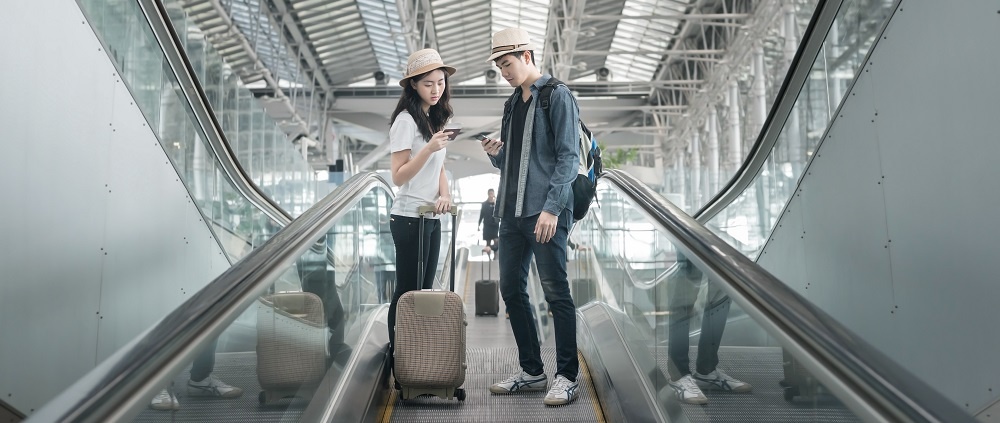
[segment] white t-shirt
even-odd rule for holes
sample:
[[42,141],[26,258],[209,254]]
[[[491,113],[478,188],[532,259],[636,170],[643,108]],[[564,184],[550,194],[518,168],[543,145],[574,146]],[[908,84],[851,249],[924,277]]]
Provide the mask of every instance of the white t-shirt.
[[[419,217],[417,210],[420,205],[434,205],[439,195],[440,178],[446,155],[446,149],[442,149],[431,154],[423,167],[407,182],[398,188],[390,214],[411,217]],[[420,132],[415,121],[407,111],[402,111],[390,127],[389,136],[390,153],[409,150],[411,160],[423,148],[428,144]],[[433,218],[440,218],[444,215],[438,215]]]

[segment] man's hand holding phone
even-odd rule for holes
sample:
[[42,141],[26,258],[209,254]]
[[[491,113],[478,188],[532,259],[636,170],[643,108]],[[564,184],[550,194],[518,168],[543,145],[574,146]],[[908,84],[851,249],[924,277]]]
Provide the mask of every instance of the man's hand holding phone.
[[503,142],[499,140],[494,140],[483,135],[478,135],[477,138],[480,141],[483,148],[486,153],[491,156],[496,156],[499,152],[503,145]]

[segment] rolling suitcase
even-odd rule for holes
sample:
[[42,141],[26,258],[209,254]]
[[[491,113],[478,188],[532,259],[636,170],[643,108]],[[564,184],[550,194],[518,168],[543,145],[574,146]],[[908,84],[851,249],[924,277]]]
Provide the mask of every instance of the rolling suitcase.
[[317,295],[307,292],[286,292],[268,295],[259,299],[257,306],[257,373],[261,391],[258,398],[262,405],[271,405],[285,398],[309,399],[326,373],[327,325],[322,301]]
[[[451,262],[449,290],[421,290],[405,292],[400,298],[397,305],[393,372],[400,389],[401,398],[405,400],[428,394],[447,399],[457,398],[460,402],[465,400],[465,390],[460,388],[464,384],[466,368],[466,324],[463,299],[454,292],[455,251],[457,207],[452,206]],[[432,206],[418,208],[420,215],[420,234],[423,234],[425,214],[434,210]],[[418,255],[423,257],[423,242],[422,235],[418,241]],[[422,261],[418,266],[419,275],[424,275]]]
[[475,291],[476,315],[490,315],[497,316],[499,312],[499,282],[492,279],[492,261],[487,261],[482,265],[489,268],[489,278],[484,278],[483,275],[485,269],[481,268],[481,280],[475,281]]

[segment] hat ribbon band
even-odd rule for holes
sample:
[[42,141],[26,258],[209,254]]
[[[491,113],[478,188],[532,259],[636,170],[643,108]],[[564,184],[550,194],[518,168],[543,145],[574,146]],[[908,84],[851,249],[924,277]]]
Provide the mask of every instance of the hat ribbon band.
[[495,47],[492,49],[492,53],[496,53],[504,51],[508,51],[513,50],[519,47],[525,46],[528,44],[526,43],[524,44],[507,45],[503,46]]

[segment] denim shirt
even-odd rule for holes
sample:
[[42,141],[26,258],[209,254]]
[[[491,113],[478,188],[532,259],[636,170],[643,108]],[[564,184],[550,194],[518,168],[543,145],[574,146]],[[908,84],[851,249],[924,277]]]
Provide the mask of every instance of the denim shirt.
[[[551,93],[548,110],[536,106],[540,89],[552,77],[546,73],[529,87],[535,101],[531,101],[523,132],[530,135],[523,138],[520,158],[509,158],[506,143],[513,139],[510,126],[512,117],[509,110],[503,117],[501,133],[505,142],[497,155],[489,157],[493,165],[502,171],[497,198],[498,203],[494,212],[497,217],[503,218],[504,203],[507,197],[505,191],[507,178],[516,176],[518,190],[515,217],[530,217],[545,211],[558,217],[564,209],[572,209],[572,183],[576,178],[579,161],[579,109],[574,97],[565,85],[557,85]],[[519,175],[508,175],[505,166],[506,160],[520,160]],[[519,100],[523,89],[517,87],[511,98]]]

